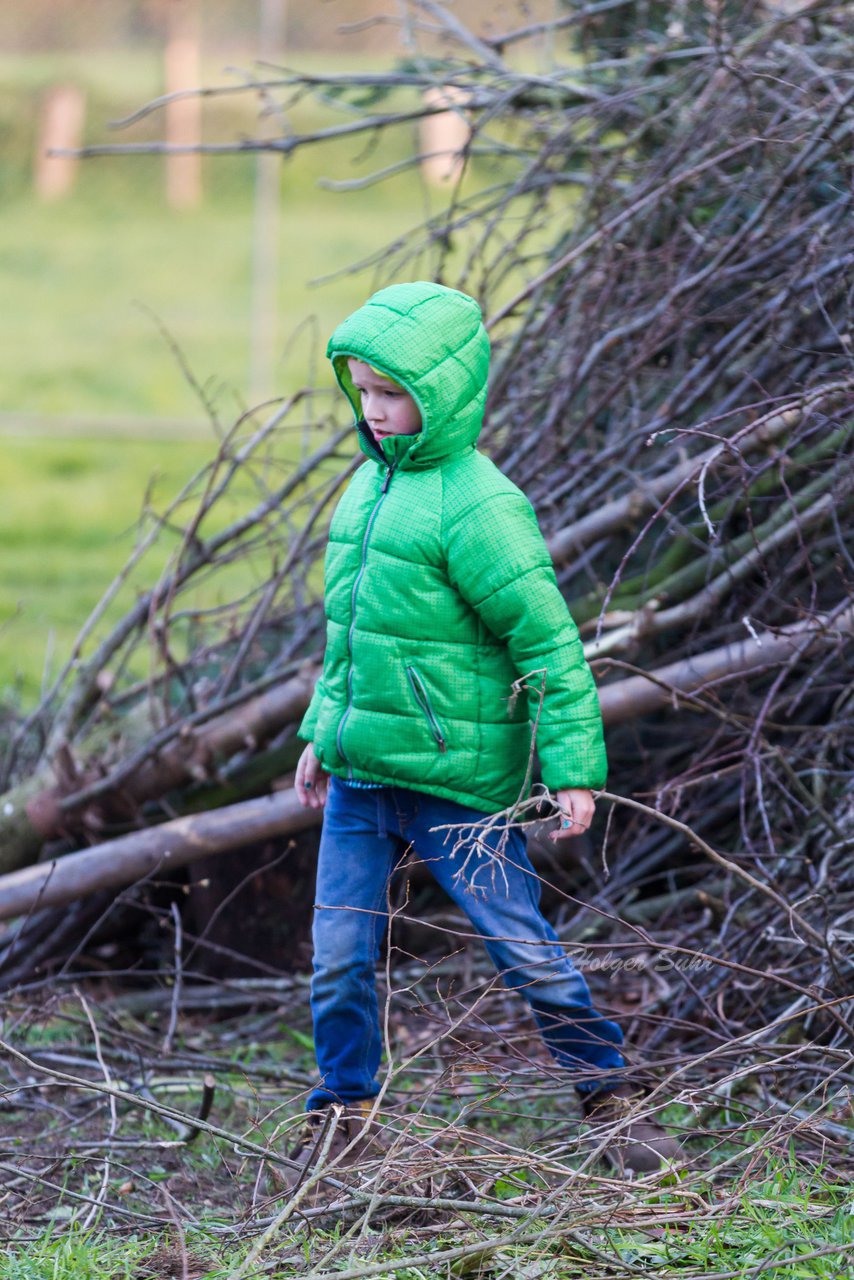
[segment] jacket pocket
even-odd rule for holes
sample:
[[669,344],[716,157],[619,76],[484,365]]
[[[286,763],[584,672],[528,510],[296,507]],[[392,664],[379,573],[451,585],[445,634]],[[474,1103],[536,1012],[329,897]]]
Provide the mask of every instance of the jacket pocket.
[[433,709],[424,681],[416,668],[410,664],[405,667],[407,680],[416,702],[425,718],[429,729],[441,753],[445,753],[447,748],[446,738],[442,727]]

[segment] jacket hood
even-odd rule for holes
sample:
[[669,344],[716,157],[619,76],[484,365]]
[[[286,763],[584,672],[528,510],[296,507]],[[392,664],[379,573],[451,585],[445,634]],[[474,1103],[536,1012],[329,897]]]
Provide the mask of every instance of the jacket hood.
[[[486,397],[490,348],[477,301],[462,292],[434,283],[421,281],[390,286],[374,294],[367,302],[339,325],[329,341],[327,352],[339,384],[350,401],[359,430],[360,447],[370,458],[407,469],[434,465],[448,455],[475,446],[481,427]],[[360,397],[353,385],[347,363],[348,356],[368,364],[403,387],[414,399],[421,413],[422,429],[418,436],[391,436],[377,443],[362,419]]]

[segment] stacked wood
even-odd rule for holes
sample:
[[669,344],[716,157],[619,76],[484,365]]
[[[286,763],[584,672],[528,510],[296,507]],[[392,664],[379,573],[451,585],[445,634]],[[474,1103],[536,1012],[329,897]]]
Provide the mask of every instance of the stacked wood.
[[[459,185],[448,207],[383,261],[389,280],[429,275],[477,293],[487,314],[496,356],[482,445],[533,500],[596,673],[609,732],[613,794],[645,796],[647,808],[617,810],[608,836],[621,850],[621,886],[640,882],[651,896],[695,886],[705,857],[684,826],[786,899],[801,901],[812,931],[832,934],[850,906],[849,880],[828,895],[830,864],[851,858],[851,721],[854,380],[850,331],[853,90],[848,57],[853,20],[847,5],[814,5],[809,15],[720,10],[710,35],[705,6],[685,6],[678,30],[623,26],[612,32],[574,13],[483,39],[438,4],[418,2],[446,37],[441,60],[413,57],[398,71],[335,77],[336,100],[351,100],[347,123],[309,135],[215,143],[207,149],[292,149],[334,136],[409,127],[433,109],[423,96],[440,83],[463,99],[473,134],[466,155],[480,181]],[[204,809],[208,842],[221,820],[233,848],[233,818],[292,770],[300,746],[293,732],[322,659],[321,560],[330,508],[359,459],[352,432],[301,395],[266,416],[237,423],[209,467],[151,527],[109,599],[139,578],[168,531],[180,530],[172,561],[108,628],[98,612],[43,703],[9,731],[0,812],[0,871],[15,872],[44,855],[97,847],[81,857],[112,863],[110,884],[128,883],[115,869],[122,849],[177,849],[169,822]],[[758,890],[728,876],[714,896],[725,917],[750,910]],[[274,454],[305,429],[306,412],[319,441],[316,452],[278,471]],[[550,69],[519,70],[513,51],[546,32],[554,55]],[[265,78],[266,93],[329,92],[329,76]],[[246,567],[242,592],[207,610],[195,604],[200,589],[212,600],[236,562]],[[46,903],[48,873],[40,869],[14,881],[33,885],[32,910]],[[282,811],[282,835],[295,821],[284,792],[260,807]],[[233,518],[239,486],[249,476],[256,496]],[[453,253],[462,238],[471,248],[465,262]]]

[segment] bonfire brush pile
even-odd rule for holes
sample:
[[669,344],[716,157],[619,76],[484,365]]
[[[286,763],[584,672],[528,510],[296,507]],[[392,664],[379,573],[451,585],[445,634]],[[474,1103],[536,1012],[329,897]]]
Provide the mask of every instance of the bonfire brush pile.
[[[596,672],[610,729],[611,793],[640,798],[646,808],[615,807],[607,837],[613,873],[595,900],[613,910],[647,898],[658,906],[639,915],[658,941],[707,951],[742,970],[714,965],[666,1011],[684,1026],[700,1016],[697,1046],[741,1020],[805,1017],[810,1041],[838,1046],[851,1031],[840,1008],[823,1004],[849,991],[854,875],[851,777],[854,387],[851,323],[854,253],[852,238],[853,18],[847,5],[815,4],[787,16],[756,5],[623,6],[620,17],[562,9],[553,21],[475,37],[439,4],[408,7],[409,53],[399,72],[343,78],[281,76],[280,97],[329,92],[370,135],[409,126],[426,112],[424,91],[447,85],[472,128],[468,159],[480,181],[460,184],[447,209],[388,255],[365,287],[427,274],[479,296],[495,343],[491,400],[481,444],[533,500]],[[11,729],[6,760],[5,870],[33,861],[43,849],[69,850],[264,790],[296,760],[295,728],[321,658],[320,560],[330,507],[354,466],[352,434],[335,430],[311,395],[234,427],[211,466],[146,534],[152,544],[177,526],[181,535],[168,570],[144,586],[118,626],[95,620],[81,650],[33,714]],[[324,443],[282,474],[270,459],[310,420]],[[208,611],[197,607],[198,589],[233,580],[234,563],[245,566],[241,589]],[[638,942],[632,929],[604,922],[596,936]],[[238,491],[255,494],[238,518],[221,518]],[[584,914],[565,918],[566,937],[581,936]],[[287,135],[282,151],[318,140]],[[145,570],[143,542],[129,580]]]

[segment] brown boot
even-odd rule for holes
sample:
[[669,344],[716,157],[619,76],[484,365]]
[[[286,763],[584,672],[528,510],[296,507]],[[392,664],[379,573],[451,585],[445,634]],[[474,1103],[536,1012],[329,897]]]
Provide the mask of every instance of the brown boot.
[[636,1087],[626,1083],[612,1089],[599,1091],[582,1101],[583,1112],[593,1131],[591,1138],[597,1145],[606,1142],[602,1155],[621,1173],[636,1177],[657,1172],[680,1158],[680,1145],[674,1138],[670,1137],[662,1126],[643,1114],[643,1092]]
[[379,1141],[377,1120],[370,1120],[374,1099],[364,1099],[350,1103],[346,1106],[329,1106],[306,1113],[303,1129],[299,1139],[287,1154],[292,1164],[288,1170],[277,1169],[274,1178],[279,1187],[293,1194],[305,1180],[318,1170],[320,1158],[323,1154],[323,1167],[334,1166],[329,1172],[336,1174],[368,1159],[380,1159],[383,1152],[383,1144]]

